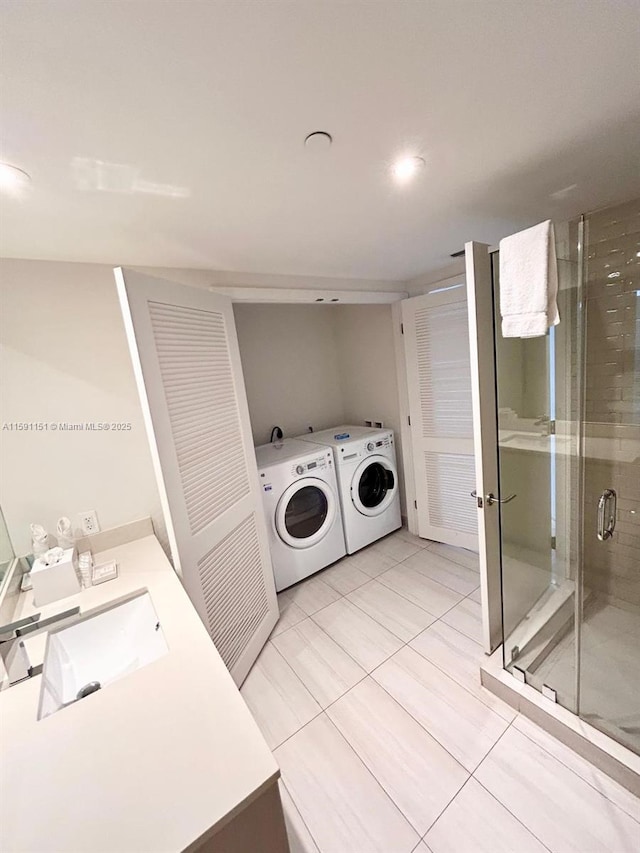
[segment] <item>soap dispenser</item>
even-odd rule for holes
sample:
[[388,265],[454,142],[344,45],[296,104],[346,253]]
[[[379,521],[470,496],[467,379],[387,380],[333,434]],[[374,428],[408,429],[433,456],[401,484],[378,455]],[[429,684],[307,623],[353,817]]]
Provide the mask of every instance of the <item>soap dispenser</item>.
[[66,517],[61,517],[57,523],[56,531],[59,547],[66,549],[74,547],[75,541],[73,536],[72,525],[70,519]]
[[43,526],[33,522],[30,526],[31,532],[33,554],[36,558],[48,551],[49,547],[49,537],[47,532]]

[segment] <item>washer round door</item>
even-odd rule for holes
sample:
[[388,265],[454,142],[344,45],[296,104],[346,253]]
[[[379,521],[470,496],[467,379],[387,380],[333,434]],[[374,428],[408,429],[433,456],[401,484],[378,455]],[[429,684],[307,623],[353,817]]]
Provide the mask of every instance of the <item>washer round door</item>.
[[330,486],[323,481],[315,478],[304,478],[290,485],[282,495],[278,503],[275,516],[275,524],[278,535],[289,546],[301,549],[313,546],[322,540],[330,530],[336,517],[337,507],[336,497]]
[[372,517],[379,515],[387,509],[394,499],[397,491],[397,473],[393,464],[390,460],[380,455],[373,455],[364,459],[356,469],[353,476],[351,486],[351,497],[354,505],[361,514]]

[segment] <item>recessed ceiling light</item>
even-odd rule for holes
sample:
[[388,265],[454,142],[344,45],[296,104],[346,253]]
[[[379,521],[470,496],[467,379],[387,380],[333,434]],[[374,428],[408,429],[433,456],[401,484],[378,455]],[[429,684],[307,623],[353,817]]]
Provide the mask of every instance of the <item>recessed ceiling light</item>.
[[16,167],[6,163],[0,163],[0,191],[12,194],[18,193],[30,183],[31,177],[24,171]]
[[424,158],[417,156],[405,156],[397,160],[393,165],[392,172],[397,183],[406,183],[416,176],[418,172],[424,168],[426,164]]
[[316,131],[307,135],[304,142],[305,147],[317,151],[322,151],[327,150],[331,147],[333,139],[331,135],[327,132],[321,131]]

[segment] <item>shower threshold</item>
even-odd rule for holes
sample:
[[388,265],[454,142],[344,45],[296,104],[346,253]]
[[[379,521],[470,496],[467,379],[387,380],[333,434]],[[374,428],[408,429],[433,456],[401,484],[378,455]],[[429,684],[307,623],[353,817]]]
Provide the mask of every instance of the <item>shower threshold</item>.
[[527,615],[505,640],[506,664],[509,669],[516,669],[523,673],[532,672],[537,668],[570,630],[573,624],[575,583],[567,579],[559,586],[550,586]]

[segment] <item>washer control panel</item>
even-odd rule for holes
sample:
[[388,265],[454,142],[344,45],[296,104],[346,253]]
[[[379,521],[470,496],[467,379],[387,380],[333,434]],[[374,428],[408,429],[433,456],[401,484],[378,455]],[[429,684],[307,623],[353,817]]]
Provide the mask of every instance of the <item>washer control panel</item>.
[[312,475],[317,472],[332,466],[332,453],[329,451],[311,459],[307,459],[303,462],[299,462],[291,466],[291,474],[294,476]]
[[393,433],[388,433],[374,435],[370,438],[356,442],[352,442],[345,446],[340,447],[338,452],[336,461],[338,465],[343,465],[348,463],[353,464],[357,460],[369,454],[383,452],[387,449],[393,447],[394,442],[393,437]]
[[370,453],[375,452],[380,452],[381,449],[390,447],[393,443],[390,433],[386,435],[380,436],[366,442],[365,447],[366,451]]

